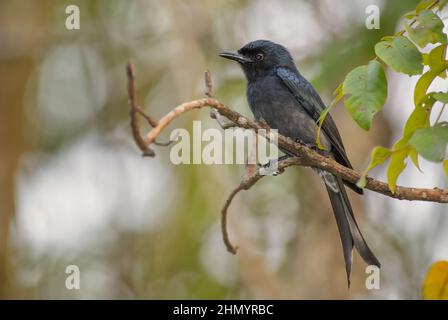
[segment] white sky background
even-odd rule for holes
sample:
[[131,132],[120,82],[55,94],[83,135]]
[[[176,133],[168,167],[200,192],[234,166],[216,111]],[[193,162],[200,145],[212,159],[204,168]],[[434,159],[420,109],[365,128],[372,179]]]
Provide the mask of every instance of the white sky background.
[[[21,170],[17,178],[17,218],[14,228],[16,236],[30,247],[36,256],[50,252],[82,248],[90,245],[94,242],[111,241],[103,231],[113,225],[132,230],[151,229],[162,226],[168,217],[169,201],[165,194],[170,193],[170,198],[175,198],[175,179],[159,157],[150,160],[141,158],[135,148],[129,147],[129,137],[123,138],[126,131],[120,128],[107,140],[95,131],[89,131],[62,148],[55,154],[48,156],[35,151],[24,156]],[[299,2],[258,0],[251,3],[247,9],[239,12],[234,29],[246,31],[239,34],[241,44],[260,38],[268,38],[283,44],[290,49],[297,61],[318,51],[328,38],[321,24],[331,23],[337,33],[345,31],[353,21],[364,24],[364,8],[373,2],[381,5],[382,1],[321,1],[329,21],[316,21],[308,4]],[[90,68],[97,69],[91,76],[101,75],[91,80],[100,87],[101,97],[94,99],[92,103],[79,103],[76,97],[85,96],[87,88],[76,85],[82,61],[75,53],[70,60],[71,64],[58,63],[58,57],[63,59],[64,46],[47,54],[39,75],[47,84],[71,86],[73,105],[64,103],[49,94],[54,87],[41,87],[38,96],[45,100],[39,105],[44,122],[62,124],[64,112],[61,106],[67,111],[83,105],[96,110],[100,109],[108,88],[102,75],[104,71],[96,56],[87,49],[85,53]],[[367,191],[368,213],[372,220],[387,224],[394,232],[412,237],[416,234],[427,234],[434,226],[441,211],[447,207],[430,203],[399,201],[390,199]],[[404,122],[412,110],[412,89],[416,79],[389,72],[389,102],[384,111],[394,130],[393,142],[400,136]],[[416,185],[422,187],[444,187],[445,180],[440,165],[435,165],[421,159],[421,166],[425,173],[420,175],[411,163],[399,179],[400,185]],[[232,281],[235,269],[228,260],[234,258],[223,250],[212,250],[205,240],[200,261],[210,261],[203,266],[220,282]],[[436,240],[430,250],[433,260],[448,258],[448,234]],[[216,36],[224,49],[236,40],[226,39],[226,12],[216,23]],[[276,245],[269,245],[269,257],[286,258],[284,254],[286,239]],[[69,71],[73,78],[64,83],[64,79],[47,79],[52,75],[64,75]],[[92,110],[76,110],[79,120],[91,116]],[[219,228],[212,226],[207,237],[218,239]],[[446,89],[448,82],[438,79],[435,89]],[[204,259],[203,254],[217,255],[218,263],[210,263],[211,259]],[[384,168],[373,172],[380,179],[385,180]],[[388,296],[399,296],[399,292],[390,290]],[[377,207],[387,208],[387,212],[378,212]],[[282,17],[273,22],[271,17]],[[383,261],[386,270],[389,261]],[[116,147],[125,142],[124,147]]]

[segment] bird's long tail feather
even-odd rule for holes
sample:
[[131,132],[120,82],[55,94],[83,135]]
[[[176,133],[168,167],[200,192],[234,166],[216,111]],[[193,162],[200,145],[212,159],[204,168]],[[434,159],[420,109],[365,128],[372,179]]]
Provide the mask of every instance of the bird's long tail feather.
[[352,252],[354,246],[365,262],[370,265],[374,265],[380,267],[380,263],[368,246],[358,226],[353,213],[342,179],[324,171],[318,171],[319,174],[324,180],[331,203],[339,231],[342,245],[348,282],[349,287],[350,285],[350,277],[352,261]]

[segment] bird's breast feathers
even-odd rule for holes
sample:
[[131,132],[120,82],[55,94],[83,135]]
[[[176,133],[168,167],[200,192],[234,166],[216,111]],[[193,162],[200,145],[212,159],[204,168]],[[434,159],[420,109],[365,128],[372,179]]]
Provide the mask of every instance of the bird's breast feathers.
[[248,84],[247,93],[249,105],[256,119],[259,120],[263,119],[271,128],[278,129],[280,134],[290,137],[294,139],[299,139],[306,143],[314,143],[315,141],[317,126],[314,120],[309,116],[304,108],[300,106],[298,102],[278,77],[266,77]]

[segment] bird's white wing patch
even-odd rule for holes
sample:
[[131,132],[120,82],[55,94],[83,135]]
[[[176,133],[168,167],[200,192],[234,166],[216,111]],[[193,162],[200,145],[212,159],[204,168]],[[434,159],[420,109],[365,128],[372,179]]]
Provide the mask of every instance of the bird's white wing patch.
[[340,192],[339,187],[335,176],[329,172],[314,168],[314,171],[323,179],[325,183],[333,192],[338,193]]

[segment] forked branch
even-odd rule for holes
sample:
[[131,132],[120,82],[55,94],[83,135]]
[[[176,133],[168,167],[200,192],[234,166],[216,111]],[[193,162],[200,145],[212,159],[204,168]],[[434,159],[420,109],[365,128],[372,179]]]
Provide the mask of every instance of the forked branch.
[[[135,142],[145,156],[154,156],[156,152],[150,147],[154,144],[162,145],[155,140],[173,120],[194,109],[212,108],[214,115],[226,118],[232,126],[255,130],[266,129],[266,125],[252,120],[234,111],[219,101],[212,98],[212,85],[210,73],[206,72],[205,80],[206,86],[206,98],[190,101],[179,105],[162,117],[159,121],[155,121],[138,106],[135,85],[135,73],[133,64],[131,62],[127,64],[128,90],[132,131]],[[357,183],[363,174],[348,168],[304,145],[295,142],[287,137],[277,134],[278,147],[297,156],[279,162],[277,167],[281,170],[293,165],[311,167],[322,169],[353,183]],[[414,200],[443,203],[448,203],[448,190],[437,188],[432,189],[397,186],[393,194],[389,189],[388,184],[367,176],[365,188],[392,198],[403,200]],[[257,170],[252,176],[242,181],[238,187],[233,190],[227,199],[221,211],[222,216],[221,220],[224,241],[228,250],[232,253],[236,253],[236,248],[229,240],[227,229],[227,210],[236,194],[243,190],[247,190],[265,176]],[[137,118],[138,114],[142,115],[152,128],[145,136],[141,135]]]

